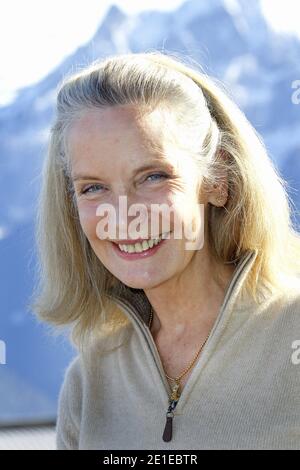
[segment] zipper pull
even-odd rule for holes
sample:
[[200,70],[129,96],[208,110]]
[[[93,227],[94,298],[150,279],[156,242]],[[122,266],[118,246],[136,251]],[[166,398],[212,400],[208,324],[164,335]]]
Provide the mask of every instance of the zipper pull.
[[171,441],[172,437],[172,427],[174,415],[173,411],[175,408],[177,404],[177,401],[173,400],[171,400],[166,415],[166,421],[165,428],[163,433],[163,437],[162,437],[165,442],[167,442]]

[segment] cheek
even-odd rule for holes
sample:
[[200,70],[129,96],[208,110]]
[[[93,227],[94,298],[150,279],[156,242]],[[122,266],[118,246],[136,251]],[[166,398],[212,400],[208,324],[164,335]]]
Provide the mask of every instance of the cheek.
[[193,241],[199,236],[203,239],[204,220],[203,205],[198,203],[195,197],[188,198],[184,196],[177,198],[174,202],[174,223],[173,227],[176,234],[176,238],[187,241]]
[[172,206],[173,210],[176,215],[176,218],[182,222],[188,222],[198,216],[199,212],[199,204],[194,194],[192,195],[184,193],[177,193],[172,199]]
[[96,226],[99,219],[96,215],[96,210],[97,206],[94,204],[78,203],[78,210],[80,222],[82,229],[89,240],[93,240],[97,238],[96,231]]

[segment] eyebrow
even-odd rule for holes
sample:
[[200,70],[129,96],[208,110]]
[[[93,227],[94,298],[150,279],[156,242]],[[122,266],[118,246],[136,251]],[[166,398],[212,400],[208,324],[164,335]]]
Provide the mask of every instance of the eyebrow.
[[[167,166],[170,167],[172,163],[168,163],[160,158],[161,159],[154,160],[149,163],[138,168],[133,171],[133,176],[134,176],[139,173],[144,171],[156,168],[159,164],[165,167]],[[78,180],[91,180],[100,179],[94,176],[82,174],[75,174],[72,178],[73,182],[74,182]]]

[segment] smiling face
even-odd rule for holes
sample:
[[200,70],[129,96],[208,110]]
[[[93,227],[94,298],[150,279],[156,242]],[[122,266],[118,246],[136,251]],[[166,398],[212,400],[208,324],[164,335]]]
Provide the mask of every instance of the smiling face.
[[[190,219],[201,224],[197,192],[198,176],[194,162],[188,157],[183,155],[176,146],[171,143],[166,123],[169,127],[173,119],[167,110],[158,109],[143,114],[137,107],[128,105],[111,107],[104,110],[89,110],[71,125],[67,137],[71,173],[81,226],[97,257],[114,276],[130,287],[146,289],[161,283],[183,271],[197,252],[185,249],[186,239],[183,232],[181,239],[174,239],[174,220],[181,221],[189,213]],[[145,205],[149,229],[144,236],[131,237],[128,229],[126,239],[148,238],[152,235],[160,235],[166,232],[171,232],[167,239],[140,254],[123,253],[113,241],[121,240],[119,220],[119,196],[126,196],[128,212],[132,204],[141,204]],[[100,240],[97,225],[101,218],[96,213],[97,208],[103,204],[109,204],[116,214],[115,227],[115,236]],[[166,228],[160,218],[156,233],[151,232],[151,208],[153,204],[164,204],[171,209],[170,225]],[[127,216],[126,224],[127,228],[132,220],[137,218],[136,214]]]

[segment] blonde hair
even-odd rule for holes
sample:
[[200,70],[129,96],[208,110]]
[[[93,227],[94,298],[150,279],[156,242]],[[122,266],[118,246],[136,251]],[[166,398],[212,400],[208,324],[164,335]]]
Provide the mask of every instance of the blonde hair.
[[144,109],[151,109],[164,105],[175,116],[179,134],[178,145],[186,141],[190,142],[190,151],[205,178],[204,182],[209,185],[215,183],[225,168],[228,178],[228,200],[224,206],[218,207],[208,204],[207,222],[209,230],[209,244],[215,259],[225,263],[237,259],[249,249],[257,250],[257,256],[242,288],[258,302],[258,286],[266,286],[271,293],[284,291],[290,279],[300,275],[300,235],[293,226],[291,216],[294,209],[287,193],[285,181],[281,178],[269,157],[262,141],[243,113],[231,99],[221,83],[177,57],[156,51],[152,52],[115,55],[95,62],[81,70],[64,78],[58,91],[56,117],[51,130],[47,156],[43,170],[43,179],[36,226],[36,236],[40,262],[37,273],[38,281],[34,294],[32,307],[41,319],[57,326],[72,325],[72,337],[75,344],[82,345],[88,333],[117,327],[124,321],[106,295],[112,285],[121,291],[126,287],[107,270],[94,253],[80,225],[68,168],[67,132],[71,123],[89,109],[102,108],[119,105],[135,104]]

